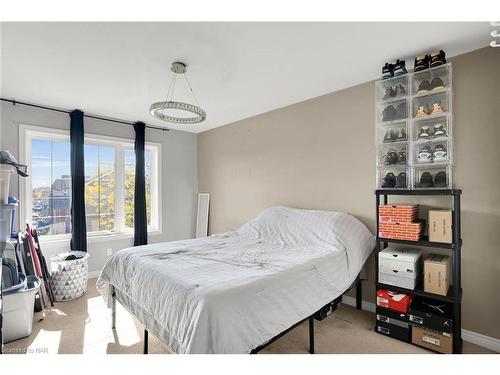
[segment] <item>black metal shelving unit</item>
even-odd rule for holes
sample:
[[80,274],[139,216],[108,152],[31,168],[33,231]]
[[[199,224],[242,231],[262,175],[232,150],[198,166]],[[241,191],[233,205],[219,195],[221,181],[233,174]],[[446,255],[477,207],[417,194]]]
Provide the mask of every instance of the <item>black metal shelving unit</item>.
[[[376,199],[376,212],[377,230],[376,253],[375,259],[376,289],[387,289],[402,293],[416,296],[420,296],[440,301],[451,303],[453,307],[453,353],[461,353],[463,342],[461,336],[461,302],[462,298],[461,279],[461,248],[462,244],[461,233],[461,211],[460,200],[462,191],[459,189],[446,189],[440,190],[436,189],[414,190],[398,190],[380,189],[375,191]],[[453,242],[450,244],[446,243],[430,242],[427,237],[423,237],[418,241],[397,240],[378,237],[379,229],[379,207],[382,198],[383,204],[388,204],[388,196],[446,196],[452,199],[452,236]],[[425,292],[421,283],[413,290],[379,283],[378,274],[378,253],[383,249],[387,247],[389,243],[395,243],[416,246],[446,249],[451,252],[452,262],[452,284],[446,296]]]

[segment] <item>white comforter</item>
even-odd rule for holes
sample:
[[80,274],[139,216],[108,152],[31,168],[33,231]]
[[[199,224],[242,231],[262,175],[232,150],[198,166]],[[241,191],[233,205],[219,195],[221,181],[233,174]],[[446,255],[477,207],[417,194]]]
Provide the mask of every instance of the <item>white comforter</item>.
[[97,282],[97,287],[105,297],[109,295],[109,286],[113,284],[119,298],[142,322],[146,327],[177,353],[247,353],[266,342],[295,323],[307,317],[343,293],[352,284],[374,246],[374,237],[360,221],[346,213],[294,209],[283,207],[270,207],[235,231],[198,239],[155,244],[124,249],[116,253],[104,267]]

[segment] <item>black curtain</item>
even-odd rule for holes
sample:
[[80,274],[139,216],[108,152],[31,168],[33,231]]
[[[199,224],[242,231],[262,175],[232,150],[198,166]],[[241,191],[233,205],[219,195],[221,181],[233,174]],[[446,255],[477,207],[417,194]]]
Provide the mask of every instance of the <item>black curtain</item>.
[[136,159],[135,170],[135,184],[134,207],[134,246],[144,245],[147,244],[147,224],[146,201],[145,170],[145,124],[142,122],[138,122],[134,124],[135,134],[135,155]]
[[70,154],[71,176],[71,215],[72,233],[70,246],[71,250],[80,251],[87,251],[86,223],[85,206],[85,184],[84,161],[84,112],[77,110],[73,110],[70,114],[71,121],[70,126],[70,139],[71,149]]

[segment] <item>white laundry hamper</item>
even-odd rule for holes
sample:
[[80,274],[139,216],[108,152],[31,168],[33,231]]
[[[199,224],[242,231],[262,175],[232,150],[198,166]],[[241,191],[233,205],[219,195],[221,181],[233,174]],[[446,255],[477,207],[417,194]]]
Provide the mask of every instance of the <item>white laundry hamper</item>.
[[[55,301],[69,301],[81,297],[87,290],[88,268],[88,260],[89,256],[88,252],[72,251],[55,255],[50,258],[51,262],[51,269],[50,273],[51,283],[50,282]],[[68,255],[74,255],[78,259],[66,260],[65,259]]]

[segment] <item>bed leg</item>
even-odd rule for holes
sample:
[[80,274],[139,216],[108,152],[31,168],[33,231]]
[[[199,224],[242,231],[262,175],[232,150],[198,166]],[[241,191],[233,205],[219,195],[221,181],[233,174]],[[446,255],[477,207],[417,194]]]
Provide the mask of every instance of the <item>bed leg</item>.
[[144,330],[144,341],[143,354],[148,354],[148,332],[145,328]]
[[111,308],[111,328],[114,329],[116,328],[116,296],[114,286],[113,286],[111,290],[112,297]]
[[361,280],[359,280],[356,285],[356,309],[361,310],[362,308],[362,284]]
[[314,317],[311,316],[309,319],[309,350],[310,354],[314,354],[315,350],[314,345]]

